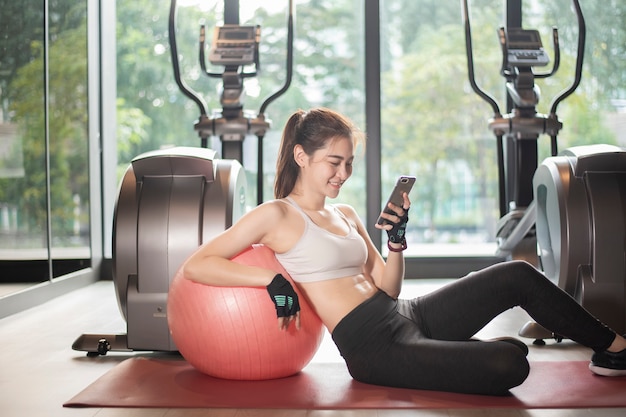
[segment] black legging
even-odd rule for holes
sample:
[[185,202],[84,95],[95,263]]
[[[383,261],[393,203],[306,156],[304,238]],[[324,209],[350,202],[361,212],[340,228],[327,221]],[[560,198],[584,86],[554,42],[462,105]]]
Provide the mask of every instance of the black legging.
[[592,316],[573,299],[527,262],[513,261],[495,265],[464,277],[427,295],[410,300],[394,300],[381,291],[357,307],[338,323],[332,334],[353,378],[363,382],[388,386],[478,394],[502,395],[525,380],[529,371],[529,365],[523,351],[511,343],[474,341],[470,339],[497,315],[515,306],[524,308],[535,321],[551,331],[598,351],[606,350],[615,338],[615,333]]

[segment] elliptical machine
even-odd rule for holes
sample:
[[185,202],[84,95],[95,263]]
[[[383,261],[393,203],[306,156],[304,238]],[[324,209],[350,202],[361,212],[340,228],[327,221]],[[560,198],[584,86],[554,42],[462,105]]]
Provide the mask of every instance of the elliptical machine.
[[[223,86],[220,98],[222,109],[209,115],[202,96],[187,86],[180,74],[175,30],[177,1],[171,0],[169,20],[169,39],[175,79],[181,91],[199,106],[200,115],[194,126],[201,140],[201,148],[180,147],[144,153],[133,159],[122,180],[114,213],[113,236],[113,278],[120,311],[127,323],[127,333],[110,335],[82,334],[72,345],[73,350],[86,351],[88,356],[104,355],[110,351],[148,350],[153,351],[178,351],[169,333],[166,310],[169,286],[177,270],[187,257],[203,243],[232,225],[245,213],[247,185],[243,168],[243,141],[250,133],[258,137],[258,203],[262,202],[263,181],[262,140],[271,123],[264,116],[268,105],[286,91],[291,83],[293,60],[293,1],[289,0],[287,47],[287,74],[284,85],[265,100],[257,114],[244,111],[241,99],[244,89],[242,79],[255,76],[259,68],[258,48],[260,40],[260,26],[239,26],[237,16],[225,16],[225,25],[215,28],[209,59],[213,65],[224,66],[223,74],[206,71],[205,54],[205,27],[200,28],[199,56],[201,67],[208,77],[221,77]],[[215,151],[206,147],[210,136],[220,137],[223,158]],[[254,65],[254,71],[244,71],[248,65]]]
[[[586,30],[584,18],[578,0],[572,0],[578,23],[579,30],[574,82],[552,100],[549,115],[538,114],[535,109],[541,95],[533,80],[552,76],[558,69],[560,61],[558,31],[553,28],[554,62],[550,73],[535,74],[533,68],[547,65],[549,61],[537,31],[514,27],[498,29],[503,60],[501,74],[505,77],[507,94],[512,104],[511,112],[503,116],[495,99],[481,89],[475,82],[468,1],[463,0],[462,9],[465,31],[469,81],[474,91],[492,107],[494,115],[489,121],[489,127],[497,138],[500,206],[501,217],[497,230],[497,255],[531,262],[593,314],[616,331],[623,333],[626,329],[626,266],[624,261],[626,249],[626,151],[616,146],[594,145],[569,148],[558,155],[557,136],[562,127],[556,112],[559,104],[577,89],[581,79]],[[538,345],[550,337],[560,341],[562,337],[530,321],[519,332],[520,336],[533,338]],[[551,156],[537,166],[537,139],[542,133],[551,137]]]

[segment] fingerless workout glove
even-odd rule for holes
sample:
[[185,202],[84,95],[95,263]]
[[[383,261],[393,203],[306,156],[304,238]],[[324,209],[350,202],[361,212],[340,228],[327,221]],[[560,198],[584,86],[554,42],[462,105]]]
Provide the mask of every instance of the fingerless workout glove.
[[392,243],[403,243],[406,241],[405,234],[406,229],[408,220],[408,209],[406,209],[404,215],[400,219],[398,223],[394,223],[392,228],[387,231],[388,237],[388,241]]
[[287,317],[295,315],[300,309],[298,296],[289,281],[284,278],[281,274],[277,274],[266,288],[276,308],[277,317]]

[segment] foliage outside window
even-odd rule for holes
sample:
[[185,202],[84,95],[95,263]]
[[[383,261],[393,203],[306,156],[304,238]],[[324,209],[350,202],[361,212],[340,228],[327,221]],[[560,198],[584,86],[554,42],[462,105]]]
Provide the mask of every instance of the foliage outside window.
[[[49,2],[49,39],[44,39],[44,13],[42,1],[0,1],[0,248],[3,259],[47,259],[47,246],[52,247],[52,256],[58,258],[89,258],[89,197],[87,155],[88,138],[87,93],[87,6],[84,0],[58,0]],[[46,231],[50,220],[50,242]],[[46,172],[46,158],[49,158],[49,172]]]
[[[498,219],[497,168],[494,137],[487,127],[491,109],[469,89],[460,4],[458,0],[381,0],[382,180],[385,198],[399,173],[417,175],[409,226],[410,255],[437,254],[452,256],[463,254],[492,254],[495,249],[495,226]],[[118,100],[119,177],[134,156],[167,145],[199,146],[199,140],[192,129],[198,113],[194,104],[180,93],[172,77],[167,31],[169,1],[129,0],[117,2]],[[264,199],[271,198],[275,156],[283,123],[295,109],[326,105],[345,113],[364,129],[364,50],[363,18],[364,0],[310,0],[296,2],[296,17],[294,82],[288,92],[267,109],[274,126],[264,140],[265,170]],[[583,9],[588,24],[587,51],[583,81],[577,92],[559,107],[559,117],[565,125],[559,137],[560,148],[591,143],[626,143],[626,139],[616,126],[624,121],[624,52],[626,31],[623,27],[626,4],[613,0],[606,2],[584,2]],[[261,75],[248,81],[245,108],[257,111],[262,100],[281,86],[285,76],[286,2],[240,0],[242,24],[261,24]],[[553,24],[559,27],[562,43],[561,68],[556,76],[539,82],[543,95],[537,110],[547,113],[551,98],[571,83],[575,58],[576,21],[568,0],[524,2],[524,27],[538,29],[551,55],[550,31]],[[177,26],[183,78],[210,103],[208,107],[219,107],[217,82],[201,75],[197,59],[197,40],[200,23],[215,26],[223,20],[222,1],[189,1],[180,2]],[[497,0],[471,0],[477,82],[504,103],[504,79],[500,76],[501,54],[495,30],[503,24],[504,2]],[[358,159],[353,178],[339,196],[364,216],[366,192],[364,161]],[[245,141],[244,162],[250,184],[256,184],[256,140],[250,137]],[[548,139],[539,137],[540,161],[549,155]],[[247,201],[254,202],[256,191],[252,185]]]

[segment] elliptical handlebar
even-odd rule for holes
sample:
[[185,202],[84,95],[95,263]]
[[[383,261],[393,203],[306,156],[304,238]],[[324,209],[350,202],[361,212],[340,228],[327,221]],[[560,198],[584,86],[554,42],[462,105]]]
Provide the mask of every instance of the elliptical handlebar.
[[582,76],[582,69],[584,58],[584,53],[586,38],[586,26],[583,14],[578,0],[572,0],[573,5],[576,13],[579,31],[577,49],[577,55],[574,80],[571,86],[566,89],[553,100],[551,104],[549,117],[556,118],[556,111],[559,104],[570,95],[574,92],[580,83]]
[[202,71],[208,76],[212,78],[218,78],[223,75],[220,73],[215,73],[208,71],[206,64],[205,51],[204,52],[205,47],[206,31],[205,25],[200,25],[199,49],[199,61]]
[[559,42],[558,29],[555,27],[553,27],[552,36],[553,41],[554,57],[554,63],[552,68],[550,72],[544,73],[534,74],[534,78],[548,78],[556,73],[560,65],[560,51]]
[[169,41],[175,80],[181,92],[197,104],[200,111],[200,118],[207,118],[207,104],[199,94],[186,85],[186,84],[181,77],[176,38],[176,31],[175,27],[177,6],[177,0],[171,0],[170,6],[169,23]]
[[494,114],[494,118],[499,118],[502,116],[498,105],[494,98],[479,87],[475,79],[473,55],[471,29],[469,14],[468,0],[461,0],[462,5],[462,17],[464,24],[465,30],[467,62],[468,66],[468,76],[470,84],[475,93],[478,95],[491,106]]
[[293,25],[294,27],[293,16],[293,0],[289,0],[288,24],[287,43],[287,53],[286,62],[287,70],[285,82],[281,88],[265,99],[260,108],[259,112],[259,116],[263,116],[269,104],[287,91],[291,84],[293,72],[293,43],[294,33]]

